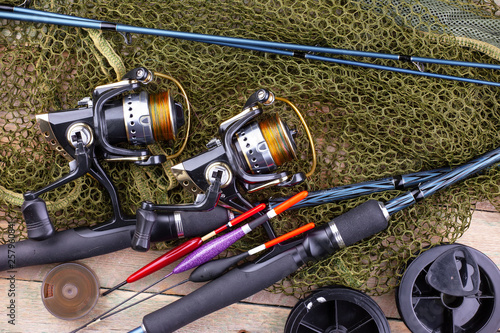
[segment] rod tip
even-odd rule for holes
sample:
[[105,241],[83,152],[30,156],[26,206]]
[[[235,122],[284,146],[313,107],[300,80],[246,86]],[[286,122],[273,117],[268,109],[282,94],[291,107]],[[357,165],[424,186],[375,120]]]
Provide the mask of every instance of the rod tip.
[[127,281],[126,280],[108,290],[102,293],[101,296],[105,296],[116,290],[126,284],[127,284]]

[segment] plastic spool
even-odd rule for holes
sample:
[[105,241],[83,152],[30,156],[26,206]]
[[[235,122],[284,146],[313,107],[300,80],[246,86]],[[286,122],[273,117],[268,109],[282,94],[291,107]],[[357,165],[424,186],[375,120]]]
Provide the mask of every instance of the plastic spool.
[[100,288],[99,283],[93,272],[88,268],[80,264],[72,263],[66,263],[57,266],[50,271],[43,280],[41,291],[42,301],[47,310],[53,315],[58,318],[66,320],[72,320],[80,318],[84,316],[90,312],[96,304],[99,297],[99,292]]
[[315,332],[336,333],[390,333],[389,324],[384,314],[376,302],[364,293],[345,287],[336,286],[319,288],[306,298],[298,302],[289,314],[285,327],[285,333],[311,333]]
[[429,249],[411,262],[404,274],[396,294],[396,299],[400,315],[409,329],[414,333],[440,332],[487,333],[497,332],[500,325],[500,301],[499,297],[500,283],[500,272],[497,266],[484,254],[470,247],[458,244],[443,245]]

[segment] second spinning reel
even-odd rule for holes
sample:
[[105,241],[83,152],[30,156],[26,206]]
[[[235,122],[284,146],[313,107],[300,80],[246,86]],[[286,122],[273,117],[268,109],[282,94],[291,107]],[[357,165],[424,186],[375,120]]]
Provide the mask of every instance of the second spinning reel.
[[[297,108],[288,100],[275,97],[273,93],[265,89],[260,89],[251,95],[245,104],[241,113],[223,122],[219,127],[220,139],[214,138],[207,143],[208,150],[198,155],[172,167],[172,171],[181,185],[193,194],[197,194],[205,192],[213,180],[211,176],[214,171],[222,171],[221,187],[222,191],[221,201],[234,209],[245,210],[249,208],[246,201],[239,193],[236,187],[237,182],[248,192],[254,192],[270,186],[291,186],[299,184],[314,172],[315,164],[315,158],[314,147],[308,127]],[[276,100],[285,101],[296,111],[304,127],[309,139],[313,156],[313,166],[307,174],[301,172],[292,174],[286,171],[272,173],[280,166],[287,162],[297,158],[297,149],[294,137],[297,132],[290,129],[286,123],[277,115],[256,122],[255,118],[264,112],[262,106],[272,105]]]

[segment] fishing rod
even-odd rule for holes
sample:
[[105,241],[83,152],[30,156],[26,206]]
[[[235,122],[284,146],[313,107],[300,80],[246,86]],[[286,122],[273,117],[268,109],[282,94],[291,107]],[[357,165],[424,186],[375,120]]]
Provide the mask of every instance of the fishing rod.
[[[352,184],[335,187],[328,189],[309,192],[309,196],[289,209],[293,210],[308,207],[312,207],[333,202],[350,199],[379,192],[394,190],[403,190],[415,187],[422,183],[447,173],[453,169],[449,167],[444,167],[436,169],[388,177],[377,180],[373,180]],[[285,201],[288,197],[278,198],[271,198],[267,201],[271,207]]]
[[[169,275],[165,276],[165,278],[173,274],[178,274],[193,268],[214,257],[221,253],[238,240],[256,228],[294,205],[304,199],[308,195],[308,191],[302,191],[257,218],[253,221],[222,236],[204,244],[203,242],[220,232],[226,229],[225,225],[215,231],[209,233],[203,238],[196,238],[185,243],[189,247],[184,247],[182,243],[179,247],[174,248],[175,256],[178,259],[183,256],[189,254],[181,263],[179,263]],[[165,261],[160,256],[161,265],[155,260],[151,265],[147,265],[136,274],[134,272],[134,280],[144,277],[175,261],[172,257]],[[235,218],[235,223],[228,222],[228,225],[233,225],[243,220],[251,215],[261,210],[262,204],[250,210],[248,214],[242,214],[243,218]],[[126,281],[112,288],[107,292],[103,294],[103,296],[128,282],[128,278]]]
[[[137,296],[154,285],[164,280],[164,278],[145,288],[140,291],[92,320],[71,332],[71,333],[75,333],[82,329],[83,329],[130,308],[174,288],[189,282],[206,282],[212,279],[214,275],[213,274],[206,274],[206,272],[196,269],[190,274],[189,278],[168,287],[160,291],[154,293],[144,298],[115,311],[114,310]],[[253,255],[270,248],[276,245],[299,235],[315,227],[315,223],[308,223],[308,224],[293,230],[287,233],[239,255],[227,258],[230,259],[237,257],[241,260],[248,256]]]
[[[103,316],[128,301],[173,275],[182,273],[198,266],[210,260],[220,254],[235,242],[268,220],[280,214],[307,196],[308,191],[302,191],[269,211],[265,214],[260,216],[253,221],[216,239],[204,244],[189,255],[182,261],[168,274],[144,288],[132,296],[105,313],[72,332],[76,332],[81,329],[86,327],[96,321]],[[274,242],[271,244],[275,245],[278,244]]]
[[127,279],[106,291],[100,296],[105,296],[127,284],[135,282],[167,266],[183,257],[202,245],[204,242],[223,231],[241,222],[255,214],[263,210],[266,206],[265,204],[260,204],[253,208],[236,217],[221,227],[209,233],[202,237],[195,237],[171,249],[161,256],[141,268],[129,276]]
[[[303,117],[293,103],[265,89],[259,89],[250,96],[241,112],[220,124],[219,133],[222,139],[214,138],[207,143],[208,150],[175,165],[170,169],[180,184],[196,197],[192,205],[161,205],[146,201],[141,203],[134,216],[126,216],[122,211],[116,188],[101,166],[98,156],[107,161],[126,161],[141,165],[158,164],[170,157],[161,155],[152,157],[146,150],[120,148],[114,145],[128,138],[135,144],[145,145],[152,142],[151,138],[160,134],[169,138],[175,137],[177,129],[183,122],[181,109],[168,93],[160,96],[150,95],[154,102],[149,102],[145,92],[125,95],[120,99],[115,97],[150,81],[161,74],[139,67],[126,74],[122,81],[96,87],[92,99],[85,98],[79,102],[80,108],[49,113],[37,116],[42,134],[50,146],[70,160],[70,173],[41,189],[26,193],[22,213],[28,227],[28,235],[30,239],[16,242],[16,262],[0,261],[0,270],[7,270],[13,265],[18,268],[33,265],[76,260],[112,252],[130,247],[138,251],[148,251],[150,243],[185,237],[189,238],[203,235],[227,223],[232,213],[220,205],[213,209],[220,197],[224,200],[224,206],[241,212],[254,207],[241,194],[237,182],[247,191],[255,191],[271,186],[293,186],[305,180],[314,170],[316,164],[312,138]],[[114,216],[109,220],[90,227],[84,227],[55,232],[44,201],[39,195],[87,174],[87,172],[100,182],[110,195]],[[283,101],[292,107],[301,121],[309,139],[313,160],[310,172],[292,174],[286,171],[272,173],[282,164],[297,158],[294,136],[297,132],[289,127],[278,115],[259,121],[255,119],[264,112],[263,107],[272,104],[276,101]],[[154,121],[165,108],[174,129],[167,131],[169,127]],[[8,243],[0,246],[0,253],[8,252]],[[273,238],[271,225],[265,225],[266,231]],[[223,173],[218,181],[213,177],[216,173]],[[219,189],[214,187],[215,182],[220,184]],[[153,121],[141,122],[149,117]],[[106,103],[110,98],[114,98],[112,103]]]
[[323,226],[317,227],[308,232],[301,240],[292,242],[282,247],[280,252],[272,252],[252,262],[234,268],[225,274],[178,300],[156,311],[145,316],[141,326],[129,332],[140,333],[165,333],[172,332],[204,316],[243,299],[263,289],[268,287],[292,273],[308,262],[320,260],[338,250],[351,245],[386,229],[390,218],[394,214],[424,199],[438,191],[448,187],[482,170],[500,162],[500,147],[486,154],[420,185],[417,188],[384,203],[374,200],[370,200],[339,216]]
[[[86,227],[75,228],[57,232],[49,239],[38,241],[28,239],[20,241],[14,243],[16,247],[16,267],[23,267],[27,266],[81,259],[124,249],[130,247],[132,236],[135,230],[134,224],[128,226],[101,231]],[[425,182],[449,172],[452,168],[441,168],[432,170],[412,173],[382,179],[335,187],[325,190],[313,191],[303,200],[290,208],[291,209],[315,206],[389,190],[402,190],[414,187],[421,183]],[[219,206],[208,212],[182,212],[182,227],[184,236],[188,238],[208,232],[232,219],[227,210]],[[172,233],[169,221],[174,219],[166,218],[172,214],[160,214],[158,218],[162,222],[156,224],[152,231],[151,242],[161,241],[168,234]],[[271,198],[268,203],[272,208],[289,198]],[[0,245],[0,256],[7,257],[8,245]],[[9,262],[0,260],[0,271],[9,269]],[[202,218],[206,223],[201,226],[195,222]]]
[[496,70],[500,69],[500,65],[441,59],[373,52],[351,50],[318,46],[314,46],[249,39],[166,30],[133,26],[54,13],[7,5],[1,5],[0,10],[0,18],[38,23],[111,31],[115,31],[126,35],[135,33],[140,34],[159,36],[226,46],[313,60],[367,68],[442,79],[494,86],[500,86],[498,82],[474,79],[426,72],[363,62],[340,59],[316,55],[310,53],[323,53],[336,55],[383,59],[403,62],[436,64],[441,65],[471,67]]

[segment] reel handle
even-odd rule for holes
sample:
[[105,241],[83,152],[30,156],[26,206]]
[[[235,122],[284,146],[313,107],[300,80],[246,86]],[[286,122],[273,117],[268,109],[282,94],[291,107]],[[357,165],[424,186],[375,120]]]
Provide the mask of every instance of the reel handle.
[[141,207],[137,210],[136,215],[136,227],[131,243],[131,247],[135,250],[141,252],[147,252],[150,248],[150,240],[153,228],[154,228],[157,216],[157,214],[153,211],[148,210]]
[[155,210],[161,210],[166,211],[173,215],[175,211],[205,211],[214,209],[218,202],[221,193],[220,190],[222,171],[217,171],[212,175],[215,179],[202,200],[198,202],[196,200],[193,204],[181,205],[155,205],[150,202],[143,202],[141,206],[137,211],[136,216],[136,229],[131,244],[132,249],[141,252],[149,251],[150,246],[150,241],[153,229],[155,226],[158,219],[158,216]]
[[85,147],[79,133],[75,134],[76,140],[75,159],[76,163],[70,163],[70,173],[43,188],[36,191],[29,191],[24,194],[24,201],[21,208],[22,212],[27,228],[28,238],[36,240],[42,240],[51,237],[55,232],[54,228],[50,219],[45,202],[38,196],[70,182],[82,176],[89,171],[91,165],[89,148]]
[[36,240],[41,240],[46,239],[54,235],[55,230],[49,216],[45,202],[41,199],[39,197],[24,201],[21,207],[22,214],[26,224],[27,230],[28,238]]

